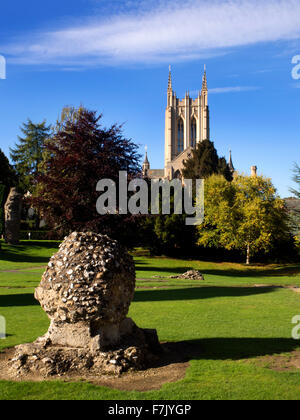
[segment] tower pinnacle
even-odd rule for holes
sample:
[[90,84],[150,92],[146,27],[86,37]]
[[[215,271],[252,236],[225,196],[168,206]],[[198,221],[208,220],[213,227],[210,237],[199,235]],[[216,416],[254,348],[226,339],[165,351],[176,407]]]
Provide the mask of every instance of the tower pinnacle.
[[148,164],[149,163],[147,154],[148,150],[148,146],[146,144],[145,149],[145,155],[144,164],[147,163]]
[[169,65],[169,73],[168,86],[168,90],[172,90],[172,80],[171,69],[171,65]]
[[148,159],[147,153],[148,149],[147,145],[145,148],[145,157],[142,167],[142,172],[144,177],[145,175],[145,178],[148,174],[149,168],[150,170],[150,163]]
[[206,91],[208,90],[207,87],[207,78],[206,69],[206,65],[204,65],[204,72],[202,86],[202,91]]
[[232,160],[232,152],[231,150],[229,151],[230,155],[228,164],[229,168],[229,169],[232,175],[234,174],[235,170]]

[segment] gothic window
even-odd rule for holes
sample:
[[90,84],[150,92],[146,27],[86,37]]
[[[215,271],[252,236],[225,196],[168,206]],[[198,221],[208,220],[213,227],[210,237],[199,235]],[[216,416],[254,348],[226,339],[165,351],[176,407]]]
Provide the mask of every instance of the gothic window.
[[191,147],[195,147],[196,146],[197,132],[197,127],[196,120],[193,116],[191,123]]
[[181,153],[184,149],[184,124],[182,119],[180,118],[178,121],[178,126],[177,145],[177,149],[178,153]]
[[177,170],[174,174],[173,178],[176,179],[181,179],[182,178],[180,170]]

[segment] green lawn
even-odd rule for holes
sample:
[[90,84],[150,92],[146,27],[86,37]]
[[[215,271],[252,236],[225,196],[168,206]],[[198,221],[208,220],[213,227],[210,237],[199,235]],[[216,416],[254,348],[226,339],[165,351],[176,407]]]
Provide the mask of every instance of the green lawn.
[[[47,382],[39,383],[16,383],[8,381],[0,381],[0,399],[196,399],[300,399],[300,371],[295,370],[277,371],[271,369],[259,360],[266,355],[287,355],[296,349],[300,349],[300,342],[291,339],[292,318],[300,313],[300,295],[286,288],[254,287],[254,284],[281,285],[300,285],[300,265],[246,267],[240,264],[214,263],[163,258],[154,258],[137,253],[135,257],[137,269],[137,290],[129,314],[140,327],[156,328],[161,341],[175,342],[182,341],[188,342],[193,347],[193,357],[184,379],[178,382],[164,385],[160,390],[142,393],[120,391],[84,383]],[[24,242],[18,247],[9,247],[5,245],[0,253],[0,315],[5,316],[7,321],[7,339],[0,341],[0,350],[20,343],[32,341],[46,331],[49,323],[47,318],[33,297],[33,292],[50,257],[57,247],[57,242]],[[199,269],[205,275],[205,281],[176,280],[167,278],[191,268]]]

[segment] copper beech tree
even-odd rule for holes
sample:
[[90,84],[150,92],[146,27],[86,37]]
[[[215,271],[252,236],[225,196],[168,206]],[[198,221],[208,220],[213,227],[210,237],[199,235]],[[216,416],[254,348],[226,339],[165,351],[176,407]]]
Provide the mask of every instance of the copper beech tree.
[[102,126],[101,122],[102,116],[84,108],[80,108],[76,111],[65,113],[53,136],[46,142],[42,172],[36,179],[37,187],[32,203],[42,214],[51,230],[61,235],[67,234],[73,231],[90,231],[107,234],[128,244],[134,235],[135,219],[130,215],[105,215],[101,216],[97,213],[96,204],[99,194],[96,190],[97,182],[102,179],[112,179],[118,187],[119,171],[128,171],[128,180],[140,173],[139,160],[140,156],[137,152],[137,146],[130,140],[123,137],[121,126],[114,125],[107,129]]

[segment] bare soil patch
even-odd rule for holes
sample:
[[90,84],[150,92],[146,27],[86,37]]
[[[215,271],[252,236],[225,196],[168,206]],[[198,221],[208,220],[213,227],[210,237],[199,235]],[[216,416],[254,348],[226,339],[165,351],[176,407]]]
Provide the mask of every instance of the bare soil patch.
[[283,355],[265,356],[263,357],[258,359],[256,363],[260,366],[266,367],[273,370],[282,372],[283,371],[292,371],[298,369],[300,369],[300,350],[296,350],[287,355]]
[[277,289],[275,288],[282,289],[288,289],[296,293],[300,293],[300,287],[294,286],[287,286],[277,285],[259,284],[254,284],[254,287],[259,288],[270,288]]

